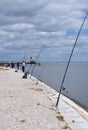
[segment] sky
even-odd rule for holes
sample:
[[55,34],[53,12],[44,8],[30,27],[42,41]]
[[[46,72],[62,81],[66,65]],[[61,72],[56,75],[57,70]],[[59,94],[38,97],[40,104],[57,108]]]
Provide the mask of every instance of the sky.
[[[85,16],[88,10],[88,0],[0,0],[0,61],[14,61],[29,60],[32,56],[35,60],[41,49],[42,48],[43,48],[38,60],[41,61],[48,61],[53,62],[68,61],[71,51],[77,35],[80,27]],[[84,61],[88,61],[88,17],[87,17],[77,42],[77,44],[72,57],[72,61],[77,61],[75,62]]]

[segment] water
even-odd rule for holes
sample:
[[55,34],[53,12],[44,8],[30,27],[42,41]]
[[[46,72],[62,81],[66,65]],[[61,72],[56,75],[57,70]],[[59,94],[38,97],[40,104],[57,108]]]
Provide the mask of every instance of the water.
[[[71,63],[69,67],[67,75],[64,83],[64,87],[67,88],[63,91],[62,92],[63,94],[76,102],[85,108],[88,109],[88,63]],[[40,81],[41,79],[44,83],[58,91],[59,91],[61,83],[64,73],[66,67],[66,63],[46,63],[48,64],[43,64],[39,66],[37,64],[34,70],[33,75],[38,78],[38,76]],[[27,66],[26,69],[29,69],[29,66]],[[31,65],[30,70],[31,72],[32,67]],[[42,70],[41,76],[40,74],[40,78],[39,75]]]

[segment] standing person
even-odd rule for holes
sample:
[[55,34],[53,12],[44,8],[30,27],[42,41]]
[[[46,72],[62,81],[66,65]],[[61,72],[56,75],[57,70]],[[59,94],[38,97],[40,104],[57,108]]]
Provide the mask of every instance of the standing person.
[[19,62],[17,62],[17,68],[19,71]]
[[25,72],[25,61],[23,61],[22,64],[22,71]]
[[15,63],[11,62],[11,68],[14,68],[15,67]]

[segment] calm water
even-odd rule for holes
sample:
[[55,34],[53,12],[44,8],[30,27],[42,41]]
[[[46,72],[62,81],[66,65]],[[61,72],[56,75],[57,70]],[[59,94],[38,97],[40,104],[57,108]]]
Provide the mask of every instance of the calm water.
[[[88,109],[88,63],[71,63],[69,67],[67,75],[64,83],[64,87],[67,88],[63,91],[62,92],[63,94],[68,97],[75,101],[84,107]],[[39,80],[41,80],[46,84],[55,89],[58,91],[59,91],[61,83],[64,73],[66,66],[66,64],[64,63],[46,63],[48,64],[43,64],[39,66],[37,64],[34,70],[33,75],[38,78],[39,77]],[[31,71],[32,67],[32,65],[30,68],[28,65],[26,69]],[[40,73],[40,71],[41,72],[41,76]],[[40,75],[40,78],[39,76]]]

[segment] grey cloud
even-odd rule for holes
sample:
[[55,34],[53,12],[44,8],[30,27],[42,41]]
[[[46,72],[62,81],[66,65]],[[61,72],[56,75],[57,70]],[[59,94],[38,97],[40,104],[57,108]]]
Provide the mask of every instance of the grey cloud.
[[6,15],[10,16],[8,15],[16,16],[14,15],[19,16],[29,15],[29,16],[34,14],[36,11],[41,9],[45,6],[46,6],[47,3],[48,5],[49,0],[41,1],[43,0],[37,0],[37,2],[34,1],[36,0],[24,0],[26,1],[22,0],[24,1],[17,0],[19,1],[13,0],[6,0],[8,1],[4,0],[0,0],[0,4],[1,14],[4,13],[2,14]]
[[[65,0],[67,1],[61,0],[53,0],[55,1],[47,0],[43,0],[45,1],[40,0],[34,1],[36,0],[17,0],[19,1],[13,0],[0,0],[0,51],[7,52],[11,52],[11,54],[13,50],[15,57],[15,53],[23,53],[24,49],[28,50],[27,51],[32,49],[35,53],[40,49],[42,45],[45,45],[48,51],[46,51],[47,55],[49,54],[53,56],[53,58],[57,57],[58,53],[64,55],[65,53],[69,53],[73,45],[75,40],[76,34],[72,35],[70,32],[70,37],[67,32],[70,30],[75,30],[75,32],[78,32],[80,26],[82,21],[85,14],[85,12],[88,7],[87,1],[85,0],[84,1],[80,0]],[[88,40],[86,36],[82,34],[82,35],[78,41],[81,45],[76,46],[85,51],[87,47],[86,48],[85,43],[86,45]],[[84,29],[87,28],[87,21],[84,26]]]

